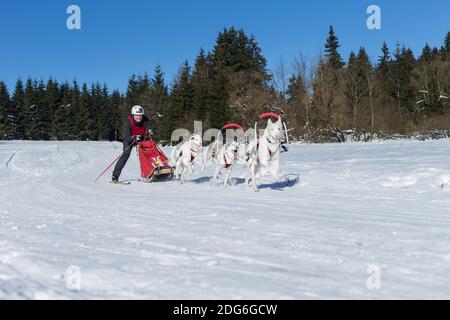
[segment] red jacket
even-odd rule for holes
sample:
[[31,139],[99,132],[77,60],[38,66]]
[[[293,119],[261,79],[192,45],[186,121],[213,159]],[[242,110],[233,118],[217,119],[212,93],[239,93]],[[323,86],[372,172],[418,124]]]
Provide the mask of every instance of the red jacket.
[[149,125],[150,123],[149,119],[145,116],[143,118],[142,122],[138,124],[133,120],[132,116],[128,116],[128,117],[124,124],[123,133],[123,142],[128,144],[132,142],[132,137],[138,135],[145,135],[147,134],[150,127]]

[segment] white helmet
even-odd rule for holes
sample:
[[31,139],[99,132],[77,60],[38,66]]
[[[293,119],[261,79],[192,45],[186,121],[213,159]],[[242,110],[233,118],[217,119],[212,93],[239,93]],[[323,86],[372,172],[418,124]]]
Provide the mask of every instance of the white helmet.
[[133,107],[131,113],[133,115],[143,116],[145,114],[144,110],[142,106],[137,105]]

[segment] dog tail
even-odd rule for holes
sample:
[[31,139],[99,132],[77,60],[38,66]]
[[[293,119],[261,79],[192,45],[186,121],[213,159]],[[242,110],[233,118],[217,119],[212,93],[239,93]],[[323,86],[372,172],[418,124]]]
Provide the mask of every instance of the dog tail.
[[178,144],[178,145],[174,147],[171,154],[171,158],[172,158],[174,162],[177,162],[180,156],[180,151],[181,147],[180,149],[181,144]]

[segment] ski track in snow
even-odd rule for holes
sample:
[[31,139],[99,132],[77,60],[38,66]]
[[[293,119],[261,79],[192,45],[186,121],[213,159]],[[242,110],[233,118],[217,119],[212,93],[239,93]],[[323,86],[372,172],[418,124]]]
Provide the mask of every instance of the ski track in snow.
[[[90,182],[121,151],[121,145],[107,142],[0,142],[0,161],[6,165],[0,168],[0,299],[128,299],[328,299],[450,298],[450,164],[450,140],[434,141],[397,141],[370,143],[293,145],[288,153],[281,155],[281,172],[300,175],[300,182],[292,187],[278,184],[265,177],[260,183],[261,193],[255,193],[243,183],[244,168],[235,169],[232,187],[209,183],[213,168],[188,178],[185,186],[174,182],[147,184],[133,182],[127,186],[107,184],[111,172],[95,185]],[[369,264],[381,268],[381,290],[369,290],[366,284]],[[78,266],[81,271],[81,290],[71,290],[66,286],[68,266]],[[125,180],[139,177],[137,158],[134,152],[121,178]]]
[[10,165],[16,155],[19,150],[18,150],[12,154],[6,162],[5,165],[8,169]]

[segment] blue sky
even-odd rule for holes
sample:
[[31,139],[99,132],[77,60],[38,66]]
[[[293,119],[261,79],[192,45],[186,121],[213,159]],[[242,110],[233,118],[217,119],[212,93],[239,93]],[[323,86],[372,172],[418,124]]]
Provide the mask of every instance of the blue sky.
[[[364,45],[373,59],[379,55],[383,40],[393,49],[397,41],[412,48],[417,56],[426,42],[433,46],[441,46],[446,32],[450,31],[450,0],[393,0],[385,1],[345,0],[341,1],[325,0],[308,1],[296,0],[261,1],[251,0],[206,1],[202,0],[168,0],[164,1],[142,0],[113,1],[101,0],[16,0],[1,2],[0,7],[0,79],[12,87],[18,77],[25,79],[29,76],[46,80],[51,77],[61,81],[76,79],[88,83],[95,81],[105,82],[111,89],[124,90],[131,73],[152,73],[156,64],[161,64],[168,82],[172,81],[184,59],[192,63],[201,47],[210,50],[219,31],[229,26],[242,27],[248,34],[254,34],[268,60],[268,69],[275,69],[282,57],[286,64],[300,52],[311,58],[316,57],[323,49],[329,25],[333,25],[341,42],[341,53],[347,58],[350,51]],[[66,8],[72,4],[80,5],[82,12],[82,30],[71,31],[66,28]],[[380,5],[382,12],[382,30],[369,30],[366,26],[366,8],[372,4]]]

